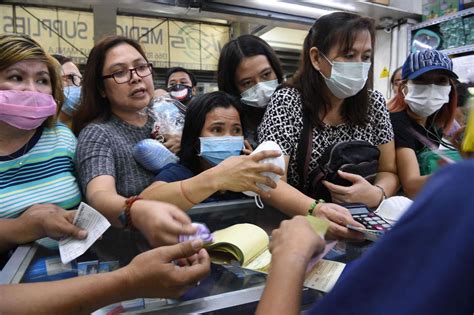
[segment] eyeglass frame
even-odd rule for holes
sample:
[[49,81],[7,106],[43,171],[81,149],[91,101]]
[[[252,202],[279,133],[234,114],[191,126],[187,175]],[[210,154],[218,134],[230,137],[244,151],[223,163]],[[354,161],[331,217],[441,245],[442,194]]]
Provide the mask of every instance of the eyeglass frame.
[[[82,77],[77,74],[73,73],[68,74],[62,75],[62,78],[68,80],[70,80],[74,86],[80,87],[82,84]],[[76,78],[79,79],[79,84],[77,84],[76,79]]]
[[[148,63],[143,64],[131,69],[127,69],[129,72],[129,79],[126,81],[122,82],[118,82],[115,76],[116,74],[126,70],[120,70],[110,74],[102,76],[103,81],[104,80],[106,79],[113,78],[116,84],[123,84],[127,83],[131,81],[133,77],[133,72],[134,70],[138,77],[143,78],[144,78],[152,74],[153,68],[153,64],[150,62],[146,62]],[[138,68],[145,65],[147,65],[150,72],[149,74],[143,76],[138,73],[137,68]]]

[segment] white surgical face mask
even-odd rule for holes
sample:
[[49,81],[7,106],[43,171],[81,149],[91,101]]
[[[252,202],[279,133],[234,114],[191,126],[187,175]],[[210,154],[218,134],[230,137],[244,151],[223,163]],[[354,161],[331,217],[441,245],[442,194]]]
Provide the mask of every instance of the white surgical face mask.
[[368,73],[372,63],[356,62],[331,62],[322,52],[321,54],[332,66],[331,74],[330,78],[327,78],[320,72],[324,79],[330,91],[339,99],[344,99],[356,95],[365,85],[368,77]]
[[437,111],[445,104],[449,102],[449,96],[451,89],[450,85],[445,86],[441,85],[430,84],[426,85],[418,84],[414,84],[408,81],[407,86],[407,92],[405,96],[405,101],[409,107],[412,112],[421,117],[427,117],[431,115]]
[[241,94],[241,100],[244,104],[255,107],[262,108],[266,107],[271,97],[278,85],[278,80],[274,79],[276,80],[272,80],[261,82],[248,89]]

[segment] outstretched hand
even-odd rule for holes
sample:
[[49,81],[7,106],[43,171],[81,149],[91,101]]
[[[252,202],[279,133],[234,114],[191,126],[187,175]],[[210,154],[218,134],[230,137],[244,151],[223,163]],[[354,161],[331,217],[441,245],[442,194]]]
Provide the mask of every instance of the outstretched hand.
[[[139,292],[135,296],[148,297],[179,298],[186,290],[195,285],[210,272],[210,257],[204,248],[201,240],[194,240],[170,246],[165,246],[153,249],[143,253],[134,258],[130,264],[122,269],[131,285],[130,290],[135,290]],[[182,266],[175,265],[174,261],[186,259],[189,263]]]
[[280,227],[272,232],[272,238],[269,247],[269,249],[272,254],[272,259],[279,259],[290,256],[295,256],[301,259],[304,263],[308,263],[310,259],[314,254],[318,254],[323,251],[325,244],[324,240],[319,235],[314,232],[307,219],[303,216],[296,216],[289,220],[285,220],[281,222]]
[[274,158],[280,156],[281,152],[270,150],[265,150],[252,155],[244,155],[231,157],[225,160],[213,168],[215,174],[216,186],[217,190],[228,190],[236,192],[252,191],[264,197],[268,197],[271,195],[264,191],[257,186],[257,184],[263,184],[272,188],[276,188],[276,183],[267,176],[265,176],[261,173],[270,172],[283,176],[284,174],[284,170],[270,163],[258,163],[262,160],[269,158]]
[[166,245],[177,244],[179,234],[187,235],[196,233],[196,227],[191,225],[191,219],[180,209],[174,205],[167,203],[157,201],[145,200],[139,200],[134,202],[130,211],[132,221],[134,226],[143,233],[152,247],[156,247]]
[[329,239],[344,239],[363,240],[364,238],[363,234],[352,230],[350,230],[346,227],[348,224],[359,227],[364,228],[364,226],[353,219],[349,211],[345,208],[339,205],[332,203],[319,203],[313,212],[313,215],[319,217],[328,219],[330,223],[326,236]]

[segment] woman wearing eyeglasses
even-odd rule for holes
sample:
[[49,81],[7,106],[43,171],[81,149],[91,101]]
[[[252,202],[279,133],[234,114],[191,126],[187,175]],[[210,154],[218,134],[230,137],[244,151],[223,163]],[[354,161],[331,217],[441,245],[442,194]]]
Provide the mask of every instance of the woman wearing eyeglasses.
[[176,243],[179,234],[188,234],[196,232],[188,217],[175,206],[155,201],[141,200],[136,196],[146,187],[152,183],[154,174],[138,165],[132,155],[132,148],[138,141],[149,138],[154,121],[147,113],[146,109],[152,98],[154,91],[152,75],[152,66],[148,61],[142,48],[136,41],[121,36],[109,36],[98,42],[91,51],[86,65],[81,105],[73,120],[73,131],[79,135],[77,158],[80,182],[88,203],[105,215],[113,226],[135,228],[141,231],[153,247]]
[[53,54],[52,56],[60,63],[62,72],[62,79],[64,90],[64,94],[65,100],[61,109],[61,113],[59,115],[59,119],[70,127],[72,122],[72,117],[76,110],[79,105],[81,93],[82,76],[77,66],[73,62],[71,58],[64,56],[60,54]]

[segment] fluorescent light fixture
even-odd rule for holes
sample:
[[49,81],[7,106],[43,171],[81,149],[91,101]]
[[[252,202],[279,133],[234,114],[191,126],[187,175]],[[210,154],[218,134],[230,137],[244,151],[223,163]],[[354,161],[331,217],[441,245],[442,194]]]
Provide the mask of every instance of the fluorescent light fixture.
[[276,0],[256,0],[259,4],[264,5],[269,9],[274,9],[278,11],[296,15],[312,17],[317,17],[331,13],[336,12],[333,10],[327,10],[315,8],[314,7],[284,2]]
[[345,3],[340,3],[332,1],[324,0],[300,0],[300,2],[304,3],[308,3],[326,7],[331,8],[342,10],[351,11],[356,11],[356,9],[353,5]]

